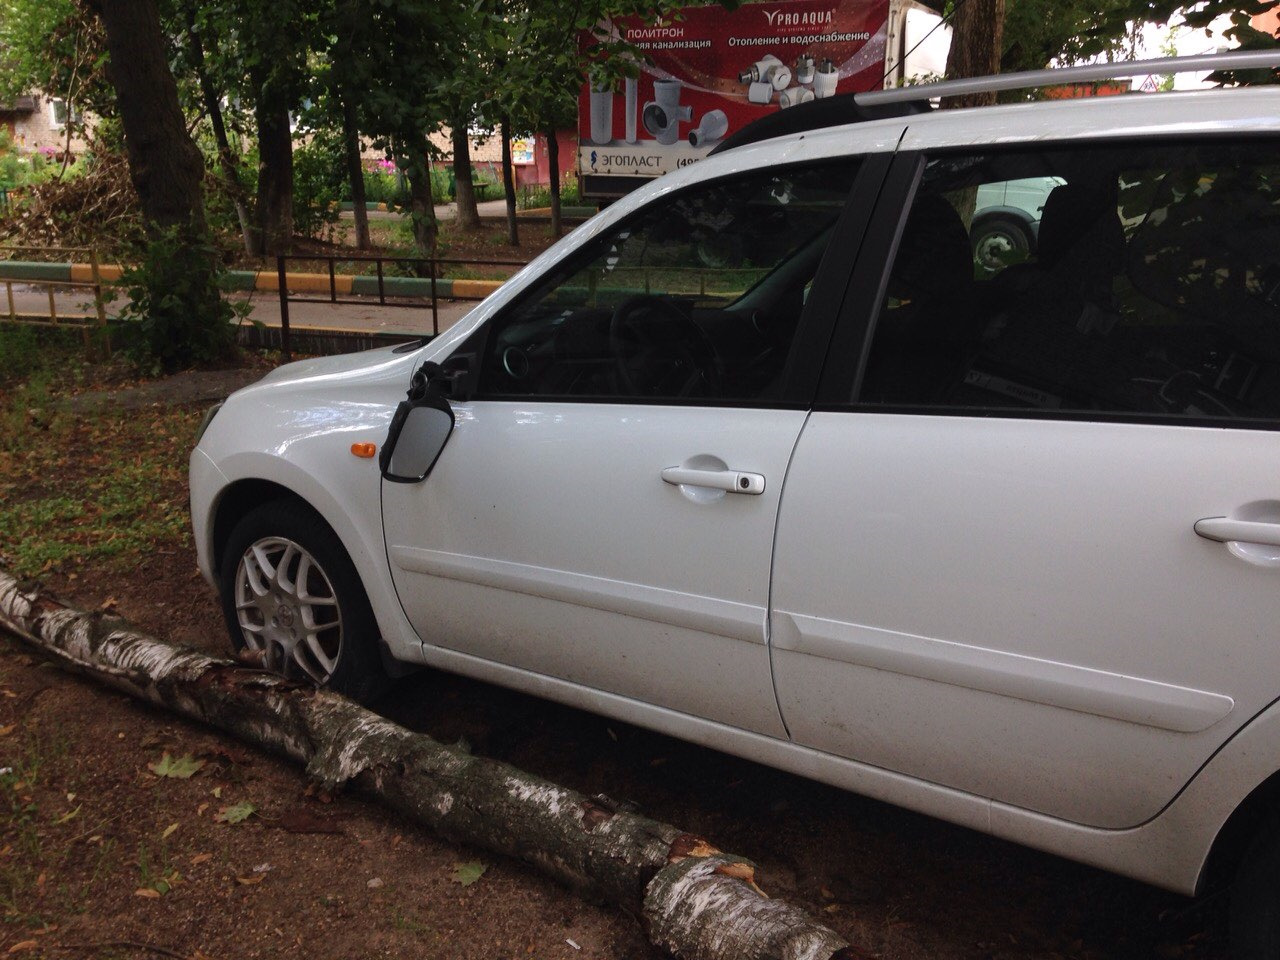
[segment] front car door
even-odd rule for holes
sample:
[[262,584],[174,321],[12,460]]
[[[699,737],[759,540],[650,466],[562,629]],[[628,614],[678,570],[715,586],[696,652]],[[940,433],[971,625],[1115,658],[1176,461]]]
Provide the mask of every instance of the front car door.
[[457,424],[446,453],[423,485],[384,485],[384,524],[393,579],[404,608],[426,643],[766,734],[784,736],[771,684],[766,628],[772,540],[784,473],[816,385],[817,366],[801,332],[830,327],[847,279],[850,248],[831,243],[869,215],[869,201],[850,214],[849,198],[860,164],[841,159],[753,172],[692,186],[654,201],[569,255],[473,338],[480,370],[476,397],[454,404]]
[[[799,743],[1029,810],[1093,826],[1125,828],[1155,816],[1232,733],[1278,695],[1275,626],[1280,620],[1280,237],[1280,156],[1275,139],[1183,139],[939,152],[898,158],[903,187],[884,239],[893,267],[862,273],[868,308],[839,332],[818,405],[796,448],[779,521],[772,616],[777,689],[784,718]],[[975,267],[966,226],[977,190],[1026,177],[1062,178],[1044,204],[1038,248],[1025,261]]]

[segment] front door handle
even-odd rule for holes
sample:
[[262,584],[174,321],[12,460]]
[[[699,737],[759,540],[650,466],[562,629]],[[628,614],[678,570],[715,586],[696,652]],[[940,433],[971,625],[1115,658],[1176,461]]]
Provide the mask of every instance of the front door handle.
[[674,485],[685,485],[709,488],[738,494],[759,495],[765,491],[765,477],[760,474],[728,470],[705,470],[676,466],[662,469],[661,477],[664,482]]
[[1238,520],[1222,517],[1200,519],[1194,525],[1194,531],[1200,536],[1210,540],[1221,542],[1237,542],[1273,546],[1280,546],[1280,523]]

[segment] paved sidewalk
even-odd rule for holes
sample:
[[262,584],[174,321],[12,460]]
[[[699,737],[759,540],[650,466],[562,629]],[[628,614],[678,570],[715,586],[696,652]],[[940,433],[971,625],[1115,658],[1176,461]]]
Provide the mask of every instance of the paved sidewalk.
[[[433,332],[430,300],[404,300],[405,307],[382,306],[374,298],[354,304],[289,303],[291,326],[393,333],[424,334]],[[280,304],[276,294],[269,292],[232,294],[234,300],[252,304],[251,319],[269,326],[280,326]],[[20,314],[47,317],[49,312],[47,287],[14,284],[15,307]],[[55,291],[55,306],[60,317],[94,316],[92,300],[83,290],[63,288]],[[439,305],[439,325],[442,332],[477,306],[477,301],[440,300]],[[3,292],[0,288],[0,319],[7,315],[8,305]],[[112,302],[107,305],[108,315],[119,308],[120,304]]]

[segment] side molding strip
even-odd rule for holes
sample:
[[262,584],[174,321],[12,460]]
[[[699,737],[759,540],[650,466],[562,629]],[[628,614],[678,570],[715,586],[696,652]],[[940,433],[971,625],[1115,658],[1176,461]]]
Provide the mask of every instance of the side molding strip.
[[621,581],[517,563],[403,546],[392,546],[389,551],[392,560],[401,570],[491,587],[658,622],[762,645],[766,643],[764,607]]
[[1234,700],[1226,695],[958,643],[779,611],[775,613],[773,648],[846,663],[1180,733],[1198,733],[1226,717],[1234,709]]

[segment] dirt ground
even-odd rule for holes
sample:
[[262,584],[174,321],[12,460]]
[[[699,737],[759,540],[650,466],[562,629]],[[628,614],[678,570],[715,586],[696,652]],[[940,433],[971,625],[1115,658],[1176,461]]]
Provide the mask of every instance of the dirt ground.
[[[632,918],[591,906],[518,864],[442,842],[353,797],[313,798],[299,770],[49,667],[12,642],[0,643],[0,905],[0,955],[105,958],[163,956],[215,960],[284,956],[349,960],[377,957],[658,959]],[[762,888],[814,911],[868,956],[887,959],[1224,958],[1221,901],[1195,902],[636,728],[456,677],[425,673],[402,680],[378,706],[387,716],[446,741],[467,740],[474,749],[591,794],[604,793],[758,861]],[[55,566],[42,575],[58,594],[85,608],[112,607],[147,630],[196,648],[223,649],[226,634],[211,591],[198,576],[190,544],[177,538],[152,550]],[[204,761],[189,780],[157,776],[150,768],[165,755]],[[190,399],[191,386],[146,387],[149,407]],[[9,480],[8,496],[42,497],[38,478]],[[225,815],[247,801],[255,811],[239,824],[217,821]],[[189,438],[174,436],[168,455],[185,462]],[[156,498],[185,497],[176,473]],[[199,407],[179,407],[197,421]]]

